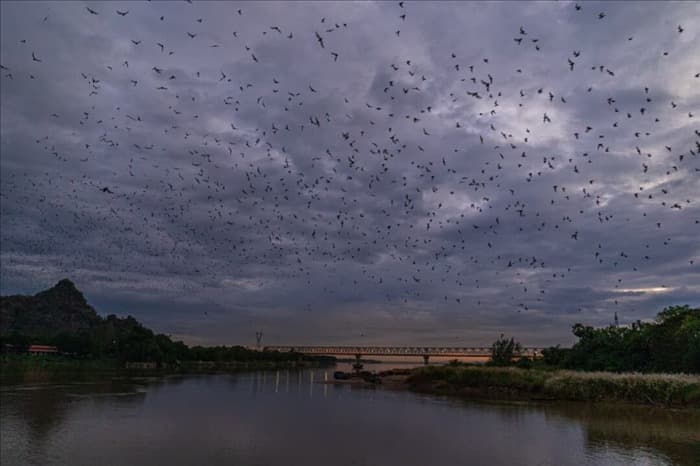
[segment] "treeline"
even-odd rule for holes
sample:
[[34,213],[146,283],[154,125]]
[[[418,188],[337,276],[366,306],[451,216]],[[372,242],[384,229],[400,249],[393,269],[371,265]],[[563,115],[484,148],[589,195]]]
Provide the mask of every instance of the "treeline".
[[76,332],[64,331],[49,336],[31,337],[15,332],[0,337],[0,348],[6,352],[10,351],[21,353],[26,352],[31,344],[53,345],[64,355],[84,359],[115,359],[121,361],[152,361],[161,364],[172,364],[184,361],[211,361],[218,362],[241,361],[267,361],[316,360],[314,358],[295,353],[263,352],[251,350],[240,346],[189,347],[180,341],[174,341],[165,334],[157,334],[145,327],[132,317],[120,318],[110,314],[98,324],[88,329]]
[[543,362],[546,366],[567,369],[591,371],[634,372],[700,373],[700,308],[691,308],[687,305],[666,308],[658,314],[654,322],[644,322],[638,321],[629,326],[610,326],[603,328],[595,328],[578,324],[574,325],[572,331],[579,340],[570,348],[551,347],[543,351]]

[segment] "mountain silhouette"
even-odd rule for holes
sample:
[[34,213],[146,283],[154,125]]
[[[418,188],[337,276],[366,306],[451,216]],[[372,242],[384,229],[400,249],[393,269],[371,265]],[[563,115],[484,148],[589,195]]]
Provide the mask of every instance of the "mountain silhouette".
[[84,296],[69,279],[62,279],[55,286],[31,296],[16,295],[0,297],[0,335],[17,333],[33,337],[45,337],[64,332],[77,333],[90,330],[100,324],[102,320],[94,309],[87,302]]

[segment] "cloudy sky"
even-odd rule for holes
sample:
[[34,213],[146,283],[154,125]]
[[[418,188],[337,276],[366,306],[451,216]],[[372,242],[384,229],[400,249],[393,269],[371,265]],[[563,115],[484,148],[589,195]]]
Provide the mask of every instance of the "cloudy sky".
[[651,318],[667,304],[700,304],[700,4],[693,2],[554,3],[272,2],[1,2],[1,294],[33,294],[68,276],[100,313],[131,314],[152,328],[192,343],[251,344],[260,329],[267,344],[487,344],[504,332],[528,345],[569,344],[571,324],[608,325],[617,313],[621,323]]

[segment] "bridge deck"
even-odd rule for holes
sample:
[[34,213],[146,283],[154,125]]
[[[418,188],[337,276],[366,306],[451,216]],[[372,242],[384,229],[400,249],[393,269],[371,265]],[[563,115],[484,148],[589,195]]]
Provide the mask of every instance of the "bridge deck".
[[[491,356],[491,347],[410,347],[388,346],[269,346],[264,349],[273,351],[286,352],[293,351],[305,354],[334,355],[352,355],[399,356],[432,356],[455,357]],[[541,354],[542,348],[532,348],[523,348],[522,355],[535,356]]]

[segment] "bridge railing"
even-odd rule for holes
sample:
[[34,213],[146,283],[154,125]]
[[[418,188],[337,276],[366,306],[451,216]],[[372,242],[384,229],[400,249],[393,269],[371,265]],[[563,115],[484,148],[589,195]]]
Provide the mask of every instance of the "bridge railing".
[[[284,352],[294,351],[305,354],[350,355],[358,355],[409,356],[425,355],[434,356],[490,356],[491,352],[491,347],[481,347],[477,346],[465,347],[424,347],[412,346],[408,347],[394,346],[303,346],[267,346],[265,350]],[[523,349],[519,355],[539,356],[543,348],[529,347]]]

